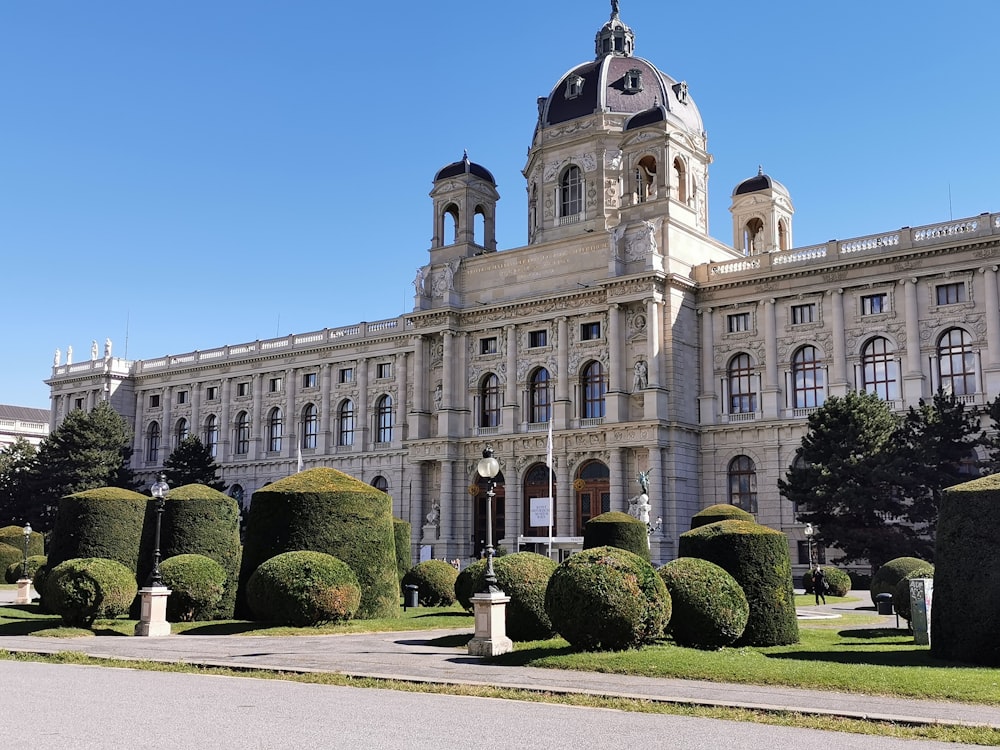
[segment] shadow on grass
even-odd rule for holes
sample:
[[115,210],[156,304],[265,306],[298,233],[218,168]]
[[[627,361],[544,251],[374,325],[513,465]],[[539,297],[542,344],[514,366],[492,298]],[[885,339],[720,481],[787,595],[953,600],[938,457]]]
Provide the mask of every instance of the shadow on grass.
[[210,623],[189,628],[175,634],[178,635],[237,635],[260,630],[269,627],[269,624],[256,622],[244,621],[239,621],[235,622],[222,622]]
[[453,618],[466,619],[471,617],[471,613],[466,612],[464,611],[444,612],[429,612],[425,614],[414,615],[411,619],[418,619],[431,617],[438,618]]
[[906,630],[891,628],[857,628],[855,629],[847,629],[839,631],[838,635],[843,638],[850,638],[860,640],[869,640],[889,638],[903,639],[871,645],[913,645],[913,635]]
[[548,647],[526,648],[490,658],[490,663],[505,666],[526,666],[542,658],[568,655],[578,652],[571,646],[567,645],[559,648]]
[[43,630],[50,630],[60,625],[61,619],[57,616],[47,618],[36,618],[20,620],[11,620],[0,623],[0,637],[5,636],[16,636],[31,635]]

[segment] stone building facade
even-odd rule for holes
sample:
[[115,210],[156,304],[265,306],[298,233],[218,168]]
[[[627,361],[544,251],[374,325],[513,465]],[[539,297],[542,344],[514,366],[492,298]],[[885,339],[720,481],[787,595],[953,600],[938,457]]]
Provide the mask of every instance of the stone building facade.
[[[195,432],[213,449],[231,493],[246,503],[254,490],[301,467],[331,466],[384,489],[393,497],[395,514],[412,522],[415,542],[442,559],[477,555],[486,535],[486,494],[475,465],[490,443],[502,467],[492,525],[505,548],[545,544],[549,528],[533,525],[530,499],[554,495],[556,547],[572,547],[588,518],[608,510],[628,510],[640,472],[649,472],[652,558],[668,561],[694,513],[712,503],[731,502],[753,511],[761,522],[788,533],[795,563],[804,532],[775,486],[804,434],[807,416],[827,398],[853,389],[877,391],[900,411],[943,386],[973,405],[983,405],[1000,391],[1000,213],[797,249],[793,243],[793,204],[786,188],[763,172],[749,178],[731,192],[732,245],[708,235],[708,137],[689,89],[635,54],[635,37],[612,3],[611,19],[597,32],[594,58],[571,69],[539,103],[539,116],[526,162],[528,245],[497,253],[494,229],[498,194],[491,172],[466,157],[439,170],[432,183],[433,240],[414,281],[414,311],[398,318],[134,362],[96,354],[82,364],[56,363],[50,379],[53,427],[70,411],[107,399],[135,425],[134,469],[151,478],[183,436]],[[551,424],[553,471],[546,466]]]

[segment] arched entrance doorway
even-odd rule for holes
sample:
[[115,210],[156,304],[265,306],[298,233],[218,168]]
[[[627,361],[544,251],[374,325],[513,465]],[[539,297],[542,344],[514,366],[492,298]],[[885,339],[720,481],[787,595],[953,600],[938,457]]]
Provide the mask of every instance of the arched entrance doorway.
[[602,513],[610,511],[610,473],[608,468],[603,462],[596,460],[587,460],[579,469],[573,484],[576,500],[577,536],[582,536],[585,524],[592,518]]
[[[474,492],[473,501],[474,506],[473,531],[473,556],[477,558],[481,557],[485,554],[486,542],[488,496],[487,498],[488,480],[476,474],[475,484],[470,485],[470,495]],[[501,471],[495,479],[496,483],[492,505],[492,538],[494,549],[499,541],[505,536],[505,477]]]
[[[557,491],[555,475],[545,463],[536,463],[527,470],[523,485],[522,534],[527,537],[543,537],[549,534],[548,526],[533,526],[530,510],[531,499],[549,497],[549,477],[551,472],[552,484],[552,497],[557,497]],[[552,507],[553,519],[552,534],[557,536],[556,511],[554,501]]]

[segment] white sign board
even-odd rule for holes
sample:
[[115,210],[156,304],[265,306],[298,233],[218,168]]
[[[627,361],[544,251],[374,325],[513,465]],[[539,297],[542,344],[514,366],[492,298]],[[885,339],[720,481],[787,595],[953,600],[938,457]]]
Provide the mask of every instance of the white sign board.
[[421,545],[419,549],[419,562],[424,562],[430,560],[432,557],[432,545]]
[[545,497],[543,498],[531,498],[529,501],[530,525],[533,527],[546,527],[550,525],[551,521],[550,509],[551,505],[551,498]]

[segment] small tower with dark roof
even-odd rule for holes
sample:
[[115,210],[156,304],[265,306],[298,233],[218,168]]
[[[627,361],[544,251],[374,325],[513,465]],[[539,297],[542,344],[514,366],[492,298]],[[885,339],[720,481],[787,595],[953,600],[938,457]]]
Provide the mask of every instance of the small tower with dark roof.
[[[433,200],[434,228],[432,239],[431,258],[434,263],[496,251],[496,205],[499,199],[494,177],[485,167],[470,161],[466,151],[461,160],[448,165],[439,170],[434,177],[434,185],[430,195]],[[477,216],[480,223],[477,237]]]
[[759,165],[757,175],[741,182],[733,191],[730,209],[733,219],[733,247],[745,255],[757,255],[768,252],[778,252],[792,248],[792,219],[794,211],[788,190],[779,182],[763,172]]

